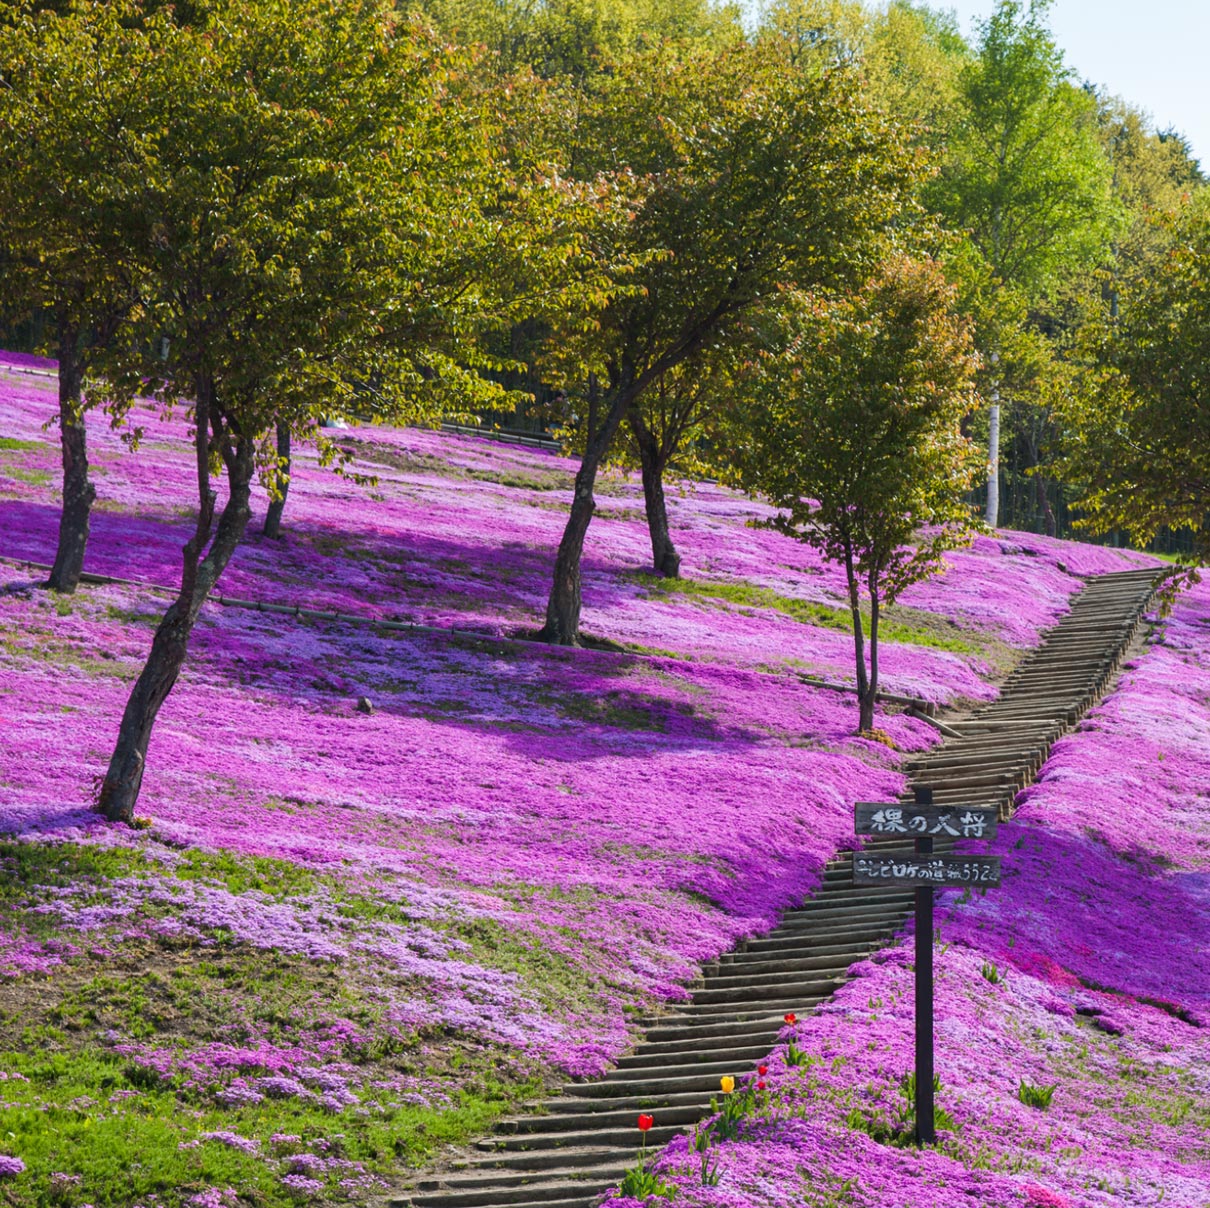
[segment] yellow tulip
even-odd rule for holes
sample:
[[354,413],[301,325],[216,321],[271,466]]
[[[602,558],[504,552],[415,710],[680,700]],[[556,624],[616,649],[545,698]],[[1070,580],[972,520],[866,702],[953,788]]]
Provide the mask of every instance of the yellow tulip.
[[721,1079],[721,1088],[724,1094],[729,1094],[733,1092],[735,1085],[735,1079],[731,1076],[723,1076]]

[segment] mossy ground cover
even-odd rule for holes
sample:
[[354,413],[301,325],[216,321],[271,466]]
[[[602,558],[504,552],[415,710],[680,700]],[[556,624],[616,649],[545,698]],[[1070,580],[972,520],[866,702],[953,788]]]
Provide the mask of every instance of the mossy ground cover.
[[[403,1029],[389,1022],[382,987],[369,971],[254,947],[219,929],[188,941],[164,934],[93,931],[84,943],[43,910],[48,899],[67,888],[84,909],[107,902],[107,884],[164,872],[156,860],[124,848],[9,842],[0,844],[0,905],[11,930],[55,944],[60,960],[51,974],[0,982],[0,1135],[28,1168],[19,1178],[0,1184],[0,1203],[128,1206],[136,1202],[182,1204],[213,1189],[236,1189],[244,1205],[276,1205],[319,1195],[338,1201],[361,1199],[397,1184],[401,1171],[485,1130],[496,1116],[553,1085],[552,1071],[538,1061],[442,1028]],[[231,894],[256,894],[283,901],[316,888],[315,873],[284,861],[194,850],[180,852],[173,876],[222,884]],[[479,923],[468,946],[493,950],[501,965],[544,984],[551,996],[583,994],[572,966],[549,953],[531,951]],[[399,918],[399,906],[346,892],[337,908],[357,919]],[[320,1091],[334,1079],[360,1088],[348,1103],[324,1102]],[[292,1054],[291,1070],[311,1066],[313,1078],[281,1079],[280,1054]],[[155,923],[153,912],[143,910],[140,924]]]

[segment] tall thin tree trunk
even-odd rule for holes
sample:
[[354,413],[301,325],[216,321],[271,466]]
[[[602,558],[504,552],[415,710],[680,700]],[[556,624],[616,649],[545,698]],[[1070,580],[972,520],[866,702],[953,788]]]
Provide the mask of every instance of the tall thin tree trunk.
[[88,476],[86,430],[82,407],[83,364],[80,356],[78,332],[74,326],[60,321],[58,346],[59,366],[58,386],[59,420],[63,474],[63,495],[56,555],[47,586],[56,591],[69,594],[76,590],[82,572],[90,525],[91,508],[97,493]]
[[990,406],[987,495],[985,519],[989,527],[997,528],[999,515],[999,468],[1000,406],[997,400],[997,394],[993,392],[993,400]]
[[590,434],[576,479],[573,498],[567,523],[558,549],[544,626],[540,633],[541,640],[560,645],[578,645],[581,608],[581,563],[585,538],[595,508],[594,485],[601,464],[634,396],[634,392],[628,383],[612,391],[610,404],[603,423],[590,422]]
[[633,407],[627,417],[639,451],[646,515],[652,547],[654,567],[657,573],[666,578],[679,578],[680,558],[671,539],[663,483],[663,475],[667,461],[654,434],[637,411]]
[[[872,702],[865,660],[864,628],[860,608],[860,600],[857,573],[851,549],[846,549],[845,564],[854,639],[855,662],[859,709],[859,730],[869,729],[872,724]],[[867,699],[869,703],[868,708],[869,719],[867,723]]]
[[[111,821],[131,822],[141,786],[151,733],[160,708],[175,683],[186,656],[189,637],[204,602],[241,539],[250,517],[250,498],[254,464],[253,441],[236,432],[233,446],[222,449],[230,492],[208,550],[202,555],[212,528],[216,498],[209,481],[209,428],[213,403],[207,382],[198,389],[196,446],[199,503],[196,530],[183,549],[182,587],[155,632],[149,657],[132,690],[121,721],[117,741],[100,792],[96,809]],[[224,431],[219,439],[230,439]]]
[[264,536],[275,539],[280,537],[280,525],[290,483],[291,464],[291,442],[290,429],[287,424],[279,423],[276,428],[276,446],[278,461],[278,468],[276,476],[276,488],[279,496],[270,501],[263,528]]
[[1041,475],[1035,475],[1035,487],[1037,499],[1043,515],[1044,530],[1048,537],[1055,537],[1057,533],[1057,525],[1053,510],[1050,503],[1045,480]]
[[880,602],[876,574],[871,572],[868,587],[871,600],[871,612],[869,638],[869,678],[865,693],[861,697],[859,703],[860,722],[858,730],[865,732],[873,729],[874,718],[879,676],[879,632]]

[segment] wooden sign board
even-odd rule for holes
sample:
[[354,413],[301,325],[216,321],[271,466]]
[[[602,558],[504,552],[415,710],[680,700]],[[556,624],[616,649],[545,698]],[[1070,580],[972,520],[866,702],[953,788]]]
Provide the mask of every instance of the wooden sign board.
[[990,839],[996,835],[998,812],[994,809],[959,806],[946,807],[879,803],[855,803],[855,832],[860,835],[923,837],[947,837],[971,839]]
[[882,885],[887,884],[926,887],[972,886],[982,888],[998,887],[1000,883],[1000,858],[983,856],[949,856],[911,853],[891,854],[855,852],[853,856],[854,883],[858,885]]

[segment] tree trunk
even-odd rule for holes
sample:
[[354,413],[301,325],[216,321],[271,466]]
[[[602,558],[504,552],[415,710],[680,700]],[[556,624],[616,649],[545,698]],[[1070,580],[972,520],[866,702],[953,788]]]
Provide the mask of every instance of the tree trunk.
[[869,677],[865,692],[859,699],[860,731],[867,732],[873,729],[874,718],[879,676],[879,629],[880,603],[875,572],[871,572],[868,585],[871,601],[871,616],[869,636]]
[[851,549],[846,549],[845,564],[854,641],[857,690],[859,707],[859,731],[871,728],[873,715],[873,696],[866,667],[864,631],[861,613],[857,574]]
[[88,476],[86,430],[82,407],[83,367],[79,352],[78,334],[75,328],[61,323],[59,330],[59,375],[58,379],[59,419],[63,473],[63,495],[56,555],[47,586],[55,591],[70,594],[76,590],[82,571],[89,533],[91,508],[97,494]]
[[1038,502],[1042,511],[1045,534],[1053,539],[1057,534],[1057,523],[1049,499],[1045,479],[1040,475],[1035,475],[1035,486]]
[[581,562],[585,538],[595,507],[593,489],[599,468],[636,392],[627,385],[615,388],[603,424],[590,423],[590,435],[576,479],[573,499],[567,523],[558,549],[544,626],[539,635],[541,639],[553,644],[579,646],[579,628],[581,608]]
[[993,401],[990,408],[987,495],[985,519],[988,526],[994,528],[998,526],[999,506],[999,449],[1000,427],[1000,407],[998,401]]
[[279,496],[270,501],[263,528],[264,536],[275,539],[280,538],[280,524],[289,488],[291,467],[291,441],[289,425],[278,423],[276,430],[276,444],[278,460],[278,468],[276,476],[276,488]]
[[639,413],[632,407],[628,418],[639,451],[646,515],[652,547],[654,568],[658,574],[666,578],[679,578],[680,557],[674,546],[670,536],[663,482],[663,475],[667,460],[658,441]]
[[198,466],[199,509],[195,532],[184,548],[181,589],[156,630],[148,659],[132,690],[121,721],[117,741],[98,797],[97,808],[110,821],[132,822],[142,780],[150,737],[158,712],[175,683],[185,659],[190,634],[205,601],[245,531],[250,515],[251,483],[255,464],[252,440],[215,424],[219,442],[235,441],[222,449],[230,493],[208,550],[202,555],[212,527],[216,496],[209,483],[209,420],[211,409],[208,387],[198,390],[196,451]]

